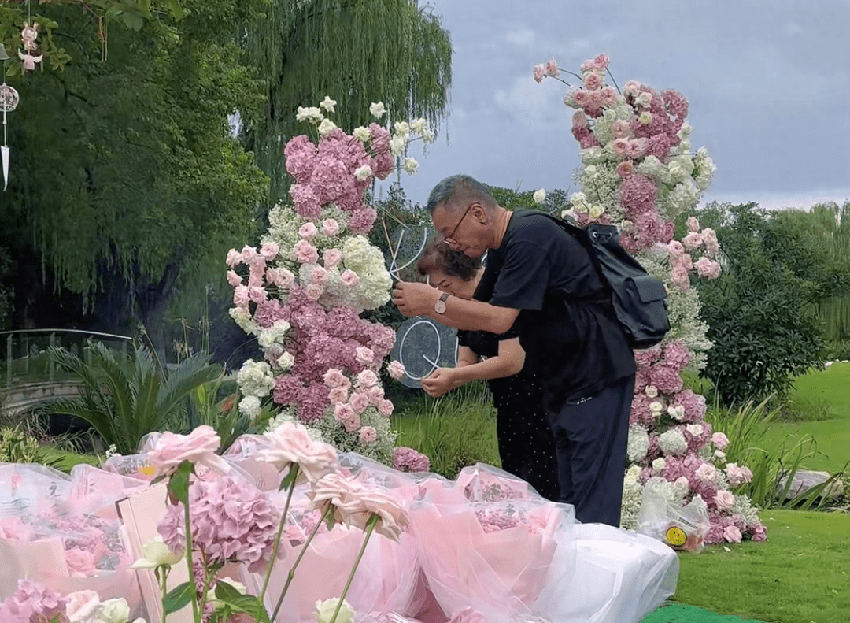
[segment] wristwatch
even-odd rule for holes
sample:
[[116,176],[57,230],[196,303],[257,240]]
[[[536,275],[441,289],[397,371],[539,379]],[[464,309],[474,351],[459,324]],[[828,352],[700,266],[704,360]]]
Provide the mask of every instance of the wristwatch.
[[446,302],[450,295],[449,293],[443,293],[440,297],[435,303],[435,312],[439,314],[444,314],[446,310]]

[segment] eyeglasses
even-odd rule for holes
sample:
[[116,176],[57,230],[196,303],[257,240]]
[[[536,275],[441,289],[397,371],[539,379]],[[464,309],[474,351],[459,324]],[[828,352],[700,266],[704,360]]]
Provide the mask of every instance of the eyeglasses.
[[481,204],[474,203],[469,205],[463,215],[454,228],[450,234],[444,238],[444,242],[451,248],[459,246],[457,241],[454,238],[455,233],[469,212],[472,207]]

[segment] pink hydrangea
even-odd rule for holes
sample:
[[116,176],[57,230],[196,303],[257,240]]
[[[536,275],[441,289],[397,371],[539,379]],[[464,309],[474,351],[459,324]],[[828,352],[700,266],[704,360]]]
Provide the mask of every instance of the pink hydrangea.
[[665,345],[663,358],[664,364],[676,370],[683,370],[688,364],[691,358],[690,351],[686,344],[680,340],[674,340]]
[[428,457],[409,447],[399,447],[394,451],[392,463],[393,468],[403,472],[427,472],[430,468],[430,462]]
[[[245,563],[252,572],[257,572],[265,568],[271,561],[273,546],[281,514],[272,506],[264,493],[247,482],[226,476],[216,476],[193,480],[189,488],[189,503],[193,546],[200,550],[212,564],[225,564],[229,562]],[[183,551],[186,546],[186,532],[183,504],[169,505],[165,517],[158,523],[158,531],[172,551]]]
[[321,209],[321,200],[314,192],[312,186],[303,184],[295,184],[290,187],[290,197],[292,198],[294,206],[298,214],[305,218],[316,218],[320,215]]
[[668,365],[657,364],[649,367],[649,377],[652,385],[660,391],[667,393],[676,393],[683,389],[683,381],[677,369]]
[[25,579],[19,579],[16,590],[5,600],[0,608],[0,620],[12,623],[48,622],[59,616],[59,622],[68,620],[63,616],[67,602],[66,598],[39,583]]
[[377,217],[377,213],[374,209],[367,207],[353,212],[349,220],[348,225],[352,232],[358,234],[365,234],[370,231]]

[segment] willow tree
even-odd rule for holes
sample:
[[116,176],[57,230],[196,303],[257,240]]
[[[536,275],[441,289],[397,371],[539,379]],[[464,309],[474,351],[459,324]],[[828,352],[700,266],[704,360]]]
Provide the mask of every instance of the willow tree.
[[283,167],[282,149],[289,137],[304,132],[295,122],[297,106],[316,105],[327,95],[339,103],[333,119],[339,126],[353,128],[369,121],[369,104],[382,100],[392,118],[426,117],[434,130],[445,115],[451,78],[452,47],[449,34],[441,25],[439,17],[413,0],[272,0],[263,17],[245,23],[245,38],[249,61],[260,70],[267,87],[267,100],[263,109],[254,113],[244,111],[244,131],[248,146],[254,152],[261,167],[271,179],[270,198],[272,202],[284,196],[288,187]]

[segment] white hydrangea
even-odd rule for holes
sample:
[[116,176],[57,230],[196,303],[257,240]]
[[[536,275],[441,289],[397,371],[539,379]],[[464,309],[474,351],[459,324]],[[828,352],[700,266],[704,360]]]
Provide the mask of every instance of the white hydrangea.
[[261,401],[258,396],[250,395],[246,395],[239,401],[238,408],[240,413],[245,416],[252,419],[258,416],[261,412]]
[[243,395],[261,397],[268,395],[275,385],[275,380],[272,374],[270,366],[265,362],[255,362],[249,358],[243,365],[237,375],[237,382]]
[[537,190],[533,194],[533,201],[536,203],[541,204],[545,202],[546,194],[546,190],[542,188]]
[[407,145],[407,141],[406,138],[399,136],[394,136],[390,142],[390,151],[393,156],[400,157],[404,152]]
[[410,131],[421,136],[428,130],[427,124],[427,120],[424,118],[418,118],[411,121],[409,125]]
[[253,322],[252,317],[249,311],[242,308],[234,307],[229,310],[229,315],[244,332],[250,335],[255,335],[259,328],[257,324]]
[[685,453],[688,449],[688,445],[682,433],[676,429],[670,429],[659,435],[659,443],[662,450],[665,455],[680,455]]
[[344,267],[356,273],[360,279],[357,291],[357,300],[358,306],[365,310],[377,308],[389,301],[392,280],[386,268],[383,255],[380,250],[369,243],[368,239],[361,235],[348,237],[344,242],[342,250]]
[[415,173],[418,169],[419,165],[417,161],[413,158],[409,157],[405,159],[404,168],[407,173],[411,174]]
[[290,323],[284,320],[279,320],[274,323],[272,327],[266,328],[259,328],[257,334],[259,346],[264,349],[268,349],[275,344],[282,344],[290,328]]
[[409,123],[405,121],[402,121],[394,123],[394,135],[405,139],[409,136],[410,128]]
[[337,129],[337,125],[328,119],[323,119],[320,124],[318,128],[319,133],[321,136],[325,136],[330,133],[334,130]]
[[584,165],[598,164],[604,161],[603,149],[597,146],[586,148],[581,150],[580,155]]
[[670,173],[673,183],[677,184],[685,181],[690,177],[694,170],[694,164],[692,158],[685,155],[673,157],[668,164],[668,170]]
[[633,465],[627,471],[624,478],[623,495],[622,501],[620,526],[625,529],[634,530],[637,526],[637,519],[641,506],[643,494],[643,488],[639,482],[639,477],[641,470],[639,466]]
[[628,433],[627,452],[627,456],[632,463],[640,461],[646,456],[649,446],[649,437],[648,433],[644,427],[637,424],[631,424]]
[[663,470],[666,466],[666,462],[664,458],[659,457],[652,461],[652,468],[659,471]]

